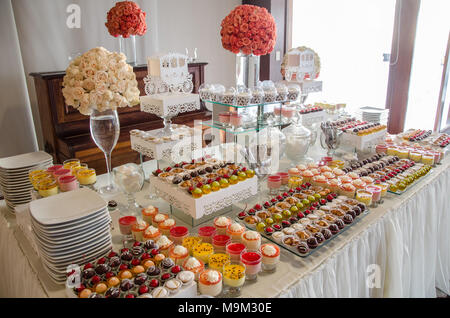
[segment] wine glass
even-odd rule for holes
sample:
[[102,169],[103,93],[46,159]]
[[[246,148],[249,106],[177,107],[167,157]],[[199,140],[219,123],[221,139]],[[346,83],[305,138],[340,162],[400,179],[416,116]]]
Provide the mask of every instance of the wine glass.
[[198,58],[198,49],[196,48],[194,48],[194,54],[193,52],[194,55],[192,61],[195,62]]
[[111,181],[111,153],[117,143],[120,132],[120,125],[118,115],[116,110],[108,110],[101,112],[97,110],[94,110],[90,116],[90,128],[91,136],[95,143],[104,153],[106,162],[108,182],[106,186],[99,188],[98,192],[102,194],[114,194],[117,190]]
[[133,163],[129,163],[124,165],[117,167],[113,169],[114,175],[114,182],[120,189],[123,192],[127,195],[128,201],[127,205],[123,207],[127,212],[127,214],[134,215],[139,215],[140,208],[135,199],[134,194],[142,190],[144,185],[145,177],[144,172],[140,166]]

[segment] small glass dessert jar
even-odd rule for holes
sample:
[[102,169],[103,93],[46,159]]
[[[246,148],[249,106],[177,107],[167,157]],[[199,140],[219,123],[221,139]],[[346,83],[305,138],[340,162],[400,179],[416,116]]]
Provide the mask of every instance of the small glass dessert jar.
[[230,257],[228,254],[222,253],[215,253],[211,255],[209,259],[208,268],[216,270],[222,273],[223,268],[224,264],[230,261]]
[[226,246],[231,240],[230,236],[226,235],[214,235],[216,236],[212,237],[212,244],[214,248],[214,251],[218,252],[225,253],[226,247]]
[[223,282],[227,289],[224,294],[228,297],[238,297],[241,293],[241,289],[245,282],[246,276],[245,274],[246,270],[246,266],[242,262],[238,261],[228,261],[223,267]]
[[374,185],[370,185],[366,187],[366,190],[372,194],[372,207],[376,207],[380,201],[381,199],[381,193],[382,189],[381,186]]
[[158,227],[162,234],[168,236],[170,235],[170,230],[174,227],[176,226],[176,222],[174,219],[168,218],[167,219],[161,222]]
[[193,256],[198,259],[202,261],[204,264],[208,264],[209,258],[214,252],[214,248],[212,244],[208,243],[202,243],[195,245],[193,248]]
[[47,167],[47,171],[51,173],[54,176],[53,174],[58,170],[63,169],[63,165],[54,165],[52,166],[48,168]]
[[148,227],[149,226],[148,223],[142,220],[139,220],[133,224],[131,229],[134,240],[140,242],[144,241],[144,237],[143,236],[145,231]]
[[261,234],[255,231],[247,231],[242,234],[242,241],[246,248],[252,250],[259,250],[261,243]]
[[260,250],[262,257],[262,267],[263,271],[270,272],[274,272],[276,269],[277,264],[279,263],[280,257],[280,251],[279,247],[273,244],[267,243],[268,244],[263,244],[260,249]]
[[72,174],[70,169],[63,169],[65,168],[57,170],[53,173],[55,180],[57,180],[59,185],[59,179],[62,177],[67,176],[71,176]]
[[238,223],[233,223],[229,225],[226,232],[229,237],[230,235],[231,240],[235,242],[239,242],[241,241],[241,237],[244,231],[245,231],[245,227]]
[[187,237],[189,235],[189,231],[187,227],[181,226],[175,226],[170,229],[170,239],[175,243],[173,244],[182,245],[183,239]]
[[216,102],[222,102],[223,97],[225,92],[225,88],[223,85],[219,84],[216,84],[212,85],[211,101]]
[[167,257],[169,256],[169,250],[173,245],[174,244],[173,241],[172,241],[164,235],[161,235],[157,242],[156,243],[158,244],[160,253]]
[[185,270],[193,272],[195,275],[195,279],[197,282],[199,278],[199,274],[203,271],[205,267],[204,263],[200,260],[199,260],[194,257],[190,257],[184,261],[182,266]]
[[169,218],[170,217],[166,214],[159,213],[155,215],[154,215],[152,219],[152,225],[159,228],[159,224],[163,222]]
[[230,125],[230,112],[222,112],[218,114],[219,120],[219,122],[222,126],[227,127]]
[[234,128],[232,129],[236,130],[241,127],[242,123],[242,115],[236,112],[231,112],[230,115],[230,125]]
[[235,242],[229,242],[226,247],[226,252],[229,256],[230,254],[230,259],[233,261],[239,261],[240,259],[240,255],[246,248],[244,244],[243,243]]
[[172,245],[170,249],[169,250],[169,257],[174,260],[175,264],[180,266],[187,260],[189,256],[189,252],[188,249],[181,245]]
[[96,173],[95,169],[91,168],[87,168],[85,169],[81,169],[77,171],[77,178],[80,184],[85,186],[92,185],[96,183]]
[[269,190],[269,194],[272,195],[276,195],[280,191],[281,185],[281,176],[277,175],[273,175],[268,177],[267,186]]
[[59,178],[59,186],[61,191],[64,192],[75,190],[79,188],[79,184],[75,176],[69,175],[71,176],[64,176]]
[[152,224],[152,220],[154,215],[158,214],[159,210],[155,207],[151,205],[150,205],[141,210],[143,220],[147,222],[148,224]]
[[288,97],[288,89],[285,84],[281,83],[278,83],[276,86],[277,95],[276,100],[277,101],[286,101]]
[[294,105],[284,105],[281,109],[281,114],[283,118],[283,123],[291,123],[292,119],[293,118],[295,114],[296,108]]
[[372,202],[372,193],[366,190],[357,190],[355,199],[363,203],[367,206],[371,206]]
[[228,227],[232,222],[230,218],[224,216],[220,216],[215,218],[213,224],[214,222],[214,226],[216,229],[216,234],[221,235],[225,235]]
[[288,86],[288,94],[287,99],[290,101],[296,101],[298,98],[300,94],[300,86],[295,84],[292,84]]
[[222,274],[216,270],[208,269],[200,273],[199,280],[199,290],[202,295],[206,295],[210,296],[215,297],[221,294],[222,290]]
[[382,153],[386,154],[387,150],[387,146],[384,144],[380,144],[376,146],[376,150],[375,148],[377,155],[378,153]]
[[222,103],[230,105],[235,105],[236,101],[236,90],[234,87],[231,87],[227,88],[223,96],[223,98]]
[[216,235],[216,227],[210,226],[203,226],[205,227],[200,227],[198,230],[198,235],[202,240],[202,242],[211,243],[212,243],[212,237]]
[[42,179],[38,182],[38,186],[37,186],[39,194],[42,197],[46,197],[58,194],[58,187],[57,182],[52,178],[49,177]]
[[285,172],[279,172],[275,175],[277,175],[281,177],[281,187],[285,189],[287,188],[289,180],[289,173]]
[[246,280],[251,281],[256,280],[258,274],[261,270],[261,265],[262,257],[261,253],[257,250],[246,250],[241,253],[240,258],[241,263],[243,263],[246,267],[246,273],[245,271]]
[[263,87],[256,87],[251,90],[252,95],[251,104],[263,104],[264,102],[264,90],[261,88]]
[[79,159],[68,159],[63,162],[63,168],[71,170],[73,172],[74,172],[74,168],[82,166],[81,165],[81,163]]
[[[356,189],[351,183],[343,183],[340,187],[339,194],[344,195],[350,198],[354,198]],[[342,180],[340,181],[342,182]]]
[[157,228],[151,225],[145,229],[143,236],[145,242],[146,241],[151,240],[156,241],[160,238],[161,234],[160,230]]
[[28,174],[30,182],[33,183],[32,180],[33,182],[33,177],[37,175],[41,174],[45,171],[41,169],[38,170],[33,170],[28,172],[30,173]]
[[123,236],[123,245],[126,246],[130,243],[131,243],[133,239],[132,234],[132,227],[137,221],[136,217],[132,216],[126,216],[119,218],[119,220],[118,220],[120,232]]
[[202,101],[207,101],[211,100],[211,94],[212,86],[211,84],[203,83],[204,84],[200,85],[198,92],[199,92],[199,96]]
[[250,89],[244,89],[236,95],[236,105],[239,106],[243,107],[248,106],[252,98],[252,95]]
[[193,254],[193,248],[198,244],[202,243],[202,239],[199,237],[192,236],[188,236],[183,239],[182,244],[184,247],[188,248],[189,252],[192,257]]
[[431,153],[430,153],[426,152],[428,153],[423,153],[422,155],[422,159],[421,161],[423,164],[434,165],[434,155]]

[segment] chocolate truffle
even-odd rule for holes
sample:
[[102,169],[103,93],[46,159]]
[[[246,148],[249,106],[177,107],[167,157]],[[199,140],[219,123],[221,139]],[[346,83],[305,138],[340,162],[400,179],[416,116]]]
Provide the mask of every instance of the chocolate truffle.
[[340,219],[339,219],[335,221],[335,223],[338,227],[340,230],[344,228],[345,226],[344,222]]
[[137,285],[141,285],[145,283],[148,277],[145,273],[141,273],[137,275],[134,279],[134,283]]
[[353,221],[353,217],[351,215],[347,214],[343,217],[343,220],[346,225],[347,224],[351,224]]
[[351,210],[346,213],[351,216],[352,216],[352,219],[355,219],[356,217],[356,213],[352,210]]
[[109,265],[114,268],[119,266],[121,263],[120,258],[116,256],[114,257],[112,257],[109,261]]
[[307,244],[310,249],[314,249],[318,246],[318,242],[316,238],[315,237],[311,237],[307,239]]
[[139,256],[143,254],[144,253],[144,249],[142,247],[138,246],[134,246],[132,249],[132,255],[135,256]]
[[180,176],[176,176],[172,179],[172,183],[174,184],[178,184],[182,182],[183,181],[181,177]]
[[316,239],[318,243],[319,244],[320,244],[325,241],[324,235],[320,232],[318,232],[314,234],[314,236]]
[[95,270],[93,268],[89,268],[84,270],[83,269],[82,276],[84,279],[88,279],[92,278],[95,274]]
[[120,294],[120,290],[118,288],[112,287],[108,289],[105,294],[105,298],[119,298]]
[[331,231],[328,229],[323,229],[321,233],[322,233],[322,234],[325,239],[326,240],[330,239],[332,235]]
[[155,277],[160,275],[161,271],[158,267],[154,266],[150,266],[147,270],[147,272],[148,276]]
[[123,291],[127,291],[133,288],[134,287],[134,283],[130,280],[129,279],[126,279],[122,280],[122,281],[120,285],[120,289]]
[[353,206],[352,210],[354,211],[356,216],[359,216],[361,213],[361,209],[360,207],[356,205],[357,206]]
[[304,242],[300,242],[298,246],[297,247],[298,252],[302,254],[305,254],[309,252],[309,248],[307,244]]
[[144,248],[148,251],[150,251],[154,249],[158,249],[159,248],[157,244],[152,240],[149,240],[144,243]]
[[124,261],[131,261],[133,257],[131,253],[127,251],[127,252],[122,253],[121,258]]
[[110,269],[110,267],[106,264],[98,264],[100,265],[96,266],[95,271],[98,275],[101,275],[107,273]]
[[164,269],[169,269],[175,265],[174,261],[170,258],[165,258],[161,263],[161,267]]

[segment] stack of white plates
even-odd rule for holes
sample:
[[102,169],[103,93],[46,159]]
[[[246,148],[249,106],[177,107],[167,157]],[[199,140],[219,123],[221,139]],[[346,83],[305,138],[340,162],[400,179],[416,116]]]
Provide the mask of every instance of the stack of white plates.
[[44,266],[52,280],[57,283],[64,283],[67,276],[66,271],[68,265],[73,264],[81,265],[96,259],[108,252],[112,247],[110,228],[111,219],[107,207],[107,202],[95,192],[89,189],[84,188],[33,201],[30,204],[31,221],[37,247]]
[[0,159],[0,186],[8,207],[14,213],[14,207],[20,204],[24,204],[31,201],[31,191],[33,187],[29,179],[29,171],[37,169],[45,169],[52,165],[53,160],[51,155],[41,151],[39,151]]
[[388,119],[389,111],[388,109],[385,109],[373,107],[360,107],[359,111],[361,115],[361,119],[364,121],[369,121],[367,122],[386,124]]

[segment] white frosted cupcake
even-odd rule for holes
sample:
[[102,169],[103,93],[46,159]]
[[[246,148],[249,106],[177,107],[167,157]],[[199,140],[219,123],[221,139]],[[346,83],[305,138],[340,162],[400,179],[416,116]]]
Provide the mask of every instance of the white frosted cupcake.
[[261,234],[255,231],[247,231],[242,234],[242,242],[246,247],[247,249],[252,250],[259,250],[261,243]]
[[222,274],[215,270],[209,269],[204,271],[200,274],[199,281],[199,290],[202,295],[207,295],[215,297],[219,295],[222,291]]

